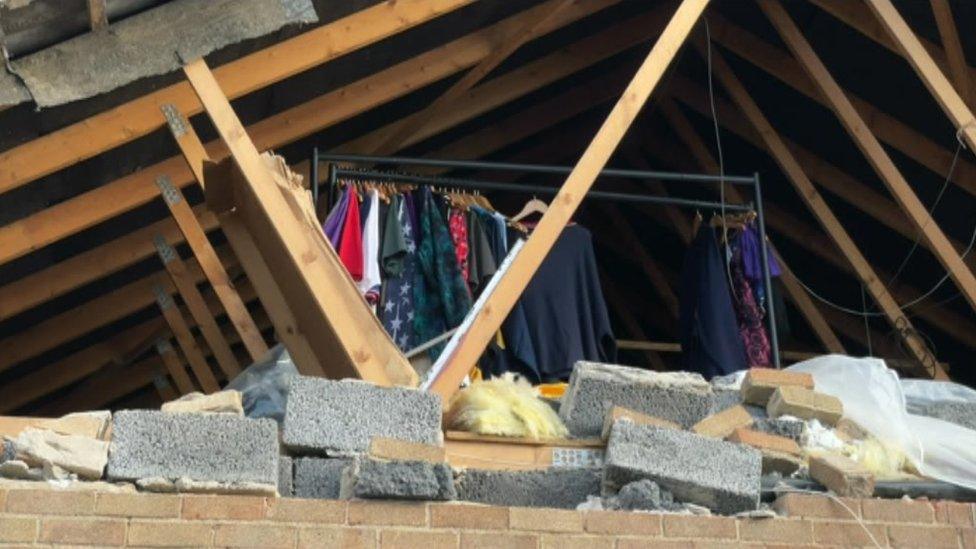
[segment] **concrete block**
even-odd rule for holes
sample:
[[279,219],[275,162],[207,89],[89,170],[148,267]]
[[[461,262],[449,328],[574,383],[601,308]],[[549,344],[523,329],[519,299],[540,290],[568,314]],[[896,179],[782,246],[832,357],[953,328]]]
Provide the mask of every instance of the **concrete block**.
[[713,386],[713,391],[714,395],[711,413],[714,414],[733,407],[738,406],[743,404],[743,399],[739,390],[720,386]]
[[367,452],[372,437],[383,437],[435,445],[440,445],[442,441],[441,421],[442,406],[440,397],[434,393],[398,387],[382,387],[358,380],[337,381],[314,377],[294,376],[291,381],[283,428],[283,442],[290,450],[340,456]]
[[355,458],[352,464],[343,470],[340,488],[340,498],[345,499],[359,498],[368,499],[446,500],[456,499],[457,493],[454,484],[453,471],[447,463],[433,463],[426,461],[388,461],[369,458]]
[[746,427],[752,425],[755,420],[743,406],[739,405],[722,411],[712,415],[702,420],[694,425],[691,430],[699,435],[723,439],[732,434],[737,428]]
[[922,415],[944,420],[971,429],[976,430],[976,404],[970,402],[956,401],[941,401],[922,404],[915,404],[909,403],[909,412],[918,415]]
[[294,458],[294,496],[301,498],[328,499],[338,499],[340,495],[340,488],[342,473],[352,462],[352,458]]
[[573,509],[579,504],[587,500],[588,496],[599,496],[601,492],[601,470],[590,468],[550,468],[544,470],[510,471],[469,469],[458,472],[456,479],[458,499],[494,505],[521,507],[547,507]]
[[750,429],[740,428],[735,430],[728,439],[729,441],[747,445],[762,451],[763,474],[778,472],[786,477],[796,471],[803,463],[801,447],[794,440]]
[[0,440],[0,463],[11,460],[15,459],[14,445],[11,441],[5,440]]
[[814,390],[814,381],[812,375],[808,373],[779,370],[768,368],[751,368],[745,376],[741,388],[741,395],[744,402],[761,406],[765,406],[777,388],[785,386],[793,386],[805,388],[810,390]]
[[97,480],[101,478],[108,459],[109,442],[84,436],[60,434],[50,430],[27,427],[13,441],[15,456],[29,465],[42,467],[48,464],[59,467],[66,471],[77,474],[80,478],[88,480]]
[[165,403],[161,406],[161,411],[169,413],[226,413],[240,416],[244,415],[242,396],[240,392],[235,390],[225,390],[210,394],[195,392],[184,395],[176,400]]
[[283,497],[292,497],[294,494],[294,467],[292,458],[287,456],[279,456],[279,474],[277,486],[279,495]]
[[609,500],[613,509],[628,510],[668,510],[674,506],[672,494],[668,490],[663,490],[654,482],[648,479],[644,479],[624,485],[617,495]]
[[714,393],[710,384],[697,374],[685,372],[654,372],[636,368],[580,361],[575,366],[560,408],[560,416],[571,432],[577,437],[595,437],[600,435],[608,411],[615,405],[645,414],[674,422],[686,428],[691,426],[710,414],[714,404]]
[[683,428],[674,422],[644,414],[618,406],[614,406],[607,414],[604,423],[601,434],[602,440],[607,440],[613,425],[616,421],[622,419],[641,424],[653,425],[664,428],[681,429]]
[[613,489],[641,479],[650,479],[673,494],[676,501],[701,505],[724,514],[732,514],[743,511],[755,510],[759,504],[761,468],[761,453],[756,449],[687,432],[634,424],[629,422],[618,422],[613,429],[608,443],[604,476],[605,487]]
[[369,452],[370,457],[388,460],[413,461],[424,461],[432,463],[442,463],[446,461],[446,453],[444,447],[411,442],[374,436],[370,443]]
[[835,397],[796,386],[784,386],[776,389],[767,406],[767,412],[772,417],[777,417],[783,415],[788,415],[804,419],[816,419],[828,426],[833,426],[843,416],[843,403]]
[[757,431],[788,438],[800,444],[806,428],[806,423],[800,420],[781,418],[764,418],[755,420],[751,428]]
[[157,411],[122,411],[115,414],[107,473],[110,480],[137,480],[143,478],[158,477],[173,479],[184,477],[198,481],[211,481],[231,483],[255,483],[276,486],[279,473],[278,464],[279,450],[277,425],[273,420],[244,418],[225,414],[204,415],[198,414],[169,414]]
[[810,457],[809,462],[810,477],[840,496],[860,498],[868,498],[873,495],[875,483],[874,475],[860,464],[844,456],[836,454],[824,454]]

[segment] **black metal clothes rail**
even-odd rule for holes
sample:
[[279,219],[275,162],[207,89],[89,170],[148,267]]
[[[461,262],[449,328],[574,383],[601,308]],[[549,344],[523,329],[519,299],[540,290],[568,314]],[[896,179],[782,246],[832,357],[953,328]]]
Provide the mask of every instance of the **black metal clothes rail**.
[[[319,200],[319,168],[321,163],[328,163],[328,185],[330,205],[340,178],[422,184],[471,190],[498,191],[539,195],[557,195],[560,189],[554,187],[471,180],[462,178],[404,174],[378,170],[375,166],[407,166],[443,168],[453,170],[463,169],[544,174],[570,174],[574,167],[549,165],[402,157],[352,155],[346,154],[320,154],[317,148],[313,148],[310,169],[314,200]],[[603,169],[599,176],[649,181],[671,181],[713,184],[729,184],[752,187],[754,202],[746,205],[655,195],[599,191],[589,191],[585,198],[634,203],[644,203],[729,212],[755,212],[760,235],[763,282],[767,296],[766,303],[767,320],[774,366],[780,369],[781,361],[769,263],[770,252],[767,237],[761,185],[758,173],[751,176],[722,176],[656,171],[621,169]],[[364,167],[355,170],[356,165]]]

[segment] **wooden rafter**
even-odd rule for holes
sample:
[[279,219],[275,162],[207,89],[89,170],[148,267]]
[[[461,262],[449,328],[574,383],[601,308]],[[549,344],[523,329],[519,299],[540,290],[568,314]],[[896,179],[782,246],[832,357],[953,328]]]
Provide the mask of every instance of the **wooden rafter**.
[[400,148],[403,142],[425,126],[435,115],[454,103],[464,94],[487,76],[525,43],[538,36],[544,25],[562,10],[571,4],[576,0],[560,0],[547,4],[546,9],[540,11],[509,35],[505,36],[495,47],[493,52],[465,74],[446,91],[416,115],[403,123],[376,145],[363,149],[371,154],[387,154]]
[[87,6],[91,31],[98,31],[102,30],[108,26],[108,20],[106,6],[106,0],[87,0]]
[[[247,131],[261,150],[277,148],[336,124],[473,65],[490,54],[492,43],[547,5],[541,4],[493,25],[265,119],[249,127]],[[0,265],[149,202],[159,196],[154,180],[161,175],[168,175],[176,186],[183,188],[195,181],[182,156],[174,156],[0,228]],[[547,32],[561,27],[615,3],[620,0],[585,0],[559,13],[546,27]],[[190,108],[178,101],[152,96],[155,120],[152,130],[161,127],[164,119],[156,111],[160,104],[174,104],[182,113],[198,112],[199,104],[195,100]],[[207,144],[208,155],[214,162],[227,158],[228,151],[219,139]],[[0,173],[9,166],[0,154]],[[113,111],[114,115],[125,121],[125,115]],[[413,5],[422,0],[412,0],[409,4]]]
[[[920,42],[918,38],[898,12],[890,0],[866,0],[887,32],[900,47],[905,57],[956,127],[971,150],[976,150],[976,118],[961,96],[955,89]],[[971,303],[976,308],[976,299],[966,292]],[[954,49],[962,56],[961,48],[957,42]],[[950,66],[957,65],[951,61],[955,56],[950,55]],[[965,64],[965,59],[960,59],[958,63]]]
[[520,252],[516,255],[481,309],[475,312],[468,328],[442,370],[437,373],[429,387],[446,401],[453,395],[466,373],[476,362],[538,268],[594,181],[639,113],[707,5],[709,0],[683,0],[679,7],[623,94],[554,199]]
[[878,277],[874,270],[819,193],[804,171],[748,92],[721,56],[712,51],[712,62],[714,73],[742,112],[762,137],[770,153],[804,200],[808,207],[854,268],[859,277],[893,326],[901,331],[903,339],[915,358],[927,367],[933,376],[943,378],[947,376],[928,349],[926,343],[913,330],[910,322]]
[[195,391],[196,389],[187,371],[185,364],[168,339],[162,338],[155,345],[157,353],[162,360],[170,377],[174,381],[180,395],[184,395]]
[[976,99],[973,95],[973,82],[966,59],[952,11],[949,0],[930,0],[932,10],[947,58],[954,84],[959,94],[971,108],[976,108]]
[[[225,64],[217,70],[217,78],[232,98],[237,98],[470,4],[473,0],[399,0],[395,2],[384,2]],[[185,113],[192,115],[201,112],[201,107],[187,84],[180,82],[128,102],[0,154],[0,194],[146,135],[162,127],[164,122],[158,115],[159,104],[175,104]]]
[[[922,235],[930,244],[938,257],[972,307],[976,310],[976,278],[957,252],[882,146],[782,6],[775,0],[761,0],[759,4],[797,60],[818,86],[843,125],[897,201],[915,224]],[[956,94],[955,99],[969,117],[961,116],[961,124],[973,123],[972,132],[976,137],[976,122]],[[976,145],[976,139],[972,139],[971,144]],[[873,4],[879,0],[868,0]]]
[[205,393],[211,393],[219,391],[220,387],[196,339],[193,335],[185,318],[180,310],[176,305],[172,298],[162,287],[157,285],[153,289],[153,293],[161,313],[178,343],[184,355],[187,359],[199,385]]

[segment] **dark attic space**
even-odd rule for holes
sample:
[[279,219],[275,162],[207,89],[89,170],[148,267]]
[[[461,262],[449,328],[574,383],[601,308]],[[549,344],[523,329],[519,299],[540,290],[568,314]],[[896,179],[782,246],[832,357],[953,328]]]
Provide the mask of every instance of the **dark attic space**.
[[0,0],[0,458],[0,545],[436,547],[543,546],[642,547],[656,542],[898,547],[976,547],[976,36],[976,4],[963,0],[129,0]]

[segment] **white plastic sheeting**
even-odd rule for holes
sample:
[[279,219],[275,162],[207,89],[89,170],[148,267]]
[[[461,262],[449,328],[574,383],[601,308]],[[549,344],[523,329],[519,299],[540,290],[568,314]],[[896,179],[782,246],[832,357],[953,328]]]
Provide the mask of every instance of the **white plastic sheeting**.
[[[906,408],[906,399],[902,384],[894,371],[887,368],[881,359],[869,358],[857,358],[841,355],[825,355],[793,365],[788,370],[807,372],[813,375],[817,391],[835,396],[843,402],[845,416],[857,423],[881,441],[899,448],[923,475],[971,489],[976,489],[976,431],[934,418],[909,414]],[[919,394],[919,388],[913,387],[913,396]]]

